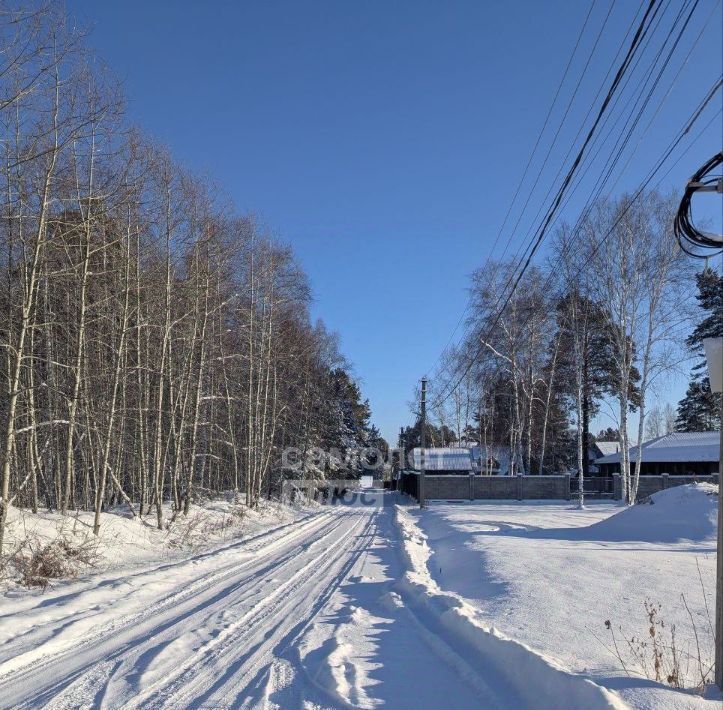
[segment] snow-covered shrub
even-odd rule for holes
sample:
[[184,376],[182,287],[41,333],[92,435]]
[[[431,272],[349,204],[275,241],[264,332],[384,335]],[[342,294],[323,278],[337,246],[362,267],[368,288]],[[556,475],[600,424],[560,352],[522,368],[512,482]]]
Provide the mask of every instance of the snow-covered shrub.
[[97,540],[88,537],[77,540],[62,535],[50,542],[43,542],[36,538],[25,538],[10,557],[9,564],[19,576],[18,581],[24,586],[46,588],[52,579],[72,578],[88,568],[96,566],[100,558]]
[[167,524],[166,528],[169,534],[168,541],[169,546],[173,548],[183,548],[198,549],[207,544],[209,539],[216,537],[225,537],[231,528],[239,525],[242,515],[224,514],[220,516],[214,515],[210,512],[197,509],[188,517],[181,515],[171,519]]

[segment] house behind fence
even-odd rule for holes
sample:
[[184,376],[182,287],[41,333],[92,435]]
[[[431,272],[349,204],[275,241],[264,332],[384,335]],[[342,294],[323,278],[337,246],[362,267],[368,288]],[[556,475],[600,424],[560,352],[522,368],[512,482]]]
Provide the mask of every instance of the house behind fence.
[[[668,474],[672,475],[696,476],[713,474],[718,471],[720,455],[720,432],[676,432],[642,443],[641,476]],[[611,476],[615,473],[620,473],[620,451],[596,459],[595,463],[601,476]],[[636,470],[638,451],[637,447],[633,446],[630,450],[631,474]]]
[[[525,475],[519,476],[499,475],[500,466],[494,471],[497,475],[479,475],[491,470],[489,466],[484,467],[480,464],[485,457],[472,447],[453,449],[425,449],[425,497],[430,500],[526,500],[530,499],[567,500],[577,497],[578,481],[569,475]],[[687,432],[670,434],[644,443],[638,495],[642,498],[670,487],[696,482],[717,483],[720,451],[720,432]],[[584,480],[585,496],[619,499],[623,496],[620,476],[620,453],[616,452],[596,459],[597,474]],[[400,473],[399,489],[417,499],[421,461],[421,449],[415,449],[413,458],[416,470],[405,470]],[[631,450],[631,467],[634,472],[637,459],[637,448]]]

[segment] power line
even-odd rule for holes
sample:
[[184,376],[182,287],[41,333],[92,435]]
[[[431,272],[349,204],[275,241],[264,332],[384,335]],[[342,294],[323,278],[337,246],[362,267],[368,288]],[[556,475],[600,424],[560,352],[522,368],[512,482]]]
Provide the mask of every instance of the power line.
[[[637,148],[650,129],[670,94],[680,74],[687,63],[693,51],[697,45],[715,11],[720,3],[719,0],[709,14],[675,75],[672,80],[669,88],[662,98],[639,138],[636,147],[631,153],[613,185],[615,186],[624,172],[637,151]],[[583,215],[589,206],[600,194],[608,178],[618,161],[617,158],[603,179],[598,179],[582,213]],[[598,148],[588,165],[583,172],[582,177],[586,175],[597,158],[608,138],[612,133],[613,126]],[[577,190],[577,185],[563,204],[563,208],[568,204]],[[610,159],[608,158],[605,168],[610,164]],[[631,111],[631,117],[635,108],[634,106]],[[644,76],[650,75],[648,70]],[[635,90],[640,88],[640,82]]]
[[[578,221],[578,225],[582,220],[590,207],[599,196],[618,162],[623,152],[629,141],[631,136],[651,98],[654,93],[661,78],[688,24],[697,4],[697,0],[696,1],[677,37],[671,49],[665,62],[651,88],[646,99],[640,109],[637,116],[633,122],[623,143],[620,147],[617,153],[612,159],[608,158],[606,165],[604,168],[605,174],[599,178],[588,200]],[[665,39],[657,53],[660,54],[664,49],[671,37],[678,23],[690,2],[686,2],[680,9]],[[670,92],[670,88],[658,106],[655,113],[647,125],[643,135],[647,133],[654,119],[657,115]],[[706,20],[704,26],[698,34],[694,43],[685,58],[684,63],[687,61],[693,48],[700,38],[704,29],[713,13],[711,13]],[[501,295],[496,301],[495,306],[501,302],[508,285],[514,276],[516,268],[512,270],[509,278],[502,291]],[[640,100],[639,98],[635,103],[628,118],[625,123],[625,128],[629,125],[631,119]],[[571,193],[566,199],[564,204],[568,203],[580,184],[578,180],[578,185],[574,187]],[[645,74],[646,80],[643,85],[648,83],[647,78],[651,76],[652,65]],[[682,65],[673,80],[674,83],[682,69]],[[633,151],[628,159],[628,163],[632,158],[637,149]],[[583,171],[583,175],[587,173],[592,163]],[[620,138],[615,142],[615,147],[620,146]],[[622,175],[619,174],[614,184],[616,185]],[[599,154],[601,148],[605,141],[603,142],[595,155]],[[639,82],[636,91],[641,88],[641,82]],[[620,99],[620,93],[616,98],[616,102]],[[635,67],[639,62],[639,57],[636,61]],[[444,386],[449,387],[449,382]],[[649,37],[646,48],[650,41]],[[641,135],[638,145],[642,139]],[[467,371],[471,368],[472,362]],[[558,222],[556,218],[554,223]],[[525,254],[528,252],[526,248]],[[716,11],[714,6],[713,11]],[[656,28],[659,24],[659,19]],[[577,229],[577,224],[574,231]]]
[[[488,263],[501,238],[510,215],[526,178],[529,169],[535,156],[565,82],[595,6],[597,0],[592,0],[591,4],[586,15],[571,54],[565,67],[562,78],[558,84],[556,91],[536,140],[497,235],[489,253]],[[438,362],[448,349],[470,306],[470,299],[468,299],[464,309],[448,340],[437,359]],[[545,166],[550,155],[550,151],[556,142],[560,129],[558,128],[532,189],[536,186],[540,173]],[[611,12],[609,11],[595,43],[595,47]],[[529,195],[522,209],[521,214],[526,210],[530,198]],[[636,18],[639,13],[644,1],[642,0]],[[610,10],[612,10],[615,0],[613,0]]]
[[[657,18],[653,31],[648,37],[631,70],[611,106],[611,114],[615,110],[644,54],[651,42],[655,32],[659,27],[666,12],[671,3],[668,1],[662,14]],[[533,221],[533,224],[540,217],[544,203],[550,196],[555,184],[559,178],[566,162],[572,153],[576,143],[583,131],[584,127],[594,108],[595,104],[593,101],[590,106],[564,158],[557,173],[554,178]],[[591,149],[600,141],[598,148],[593,155],[588,161],[588,166],[584,169],[583,176],[586,175],[592,165],[610,136],[618,125],[620,119],[618,118],[613,122],[608,131],[604,136],[602,132],[598,133],[591,144]],[[597,101],[603,90],[608,77],[613,68],[614,63],[608,71],[601,85],[596,94],[595,101]],[[525,237],[525,241],[532,236],[532,229],[530,229]],[[517,258],[520,254],[522,248],[522,244],[514,257]],[[530,247],[531,242],[524,251],[523,256]],[[607,124],[609,117],[606,117],[603,126]],[[646,72],[641,81],[645,80],[648,75]],[[640,86],[640,81],[636,87],[636,93]],[[571,194],[577,191],[576,185]],[[606,166],[610,159],[608,158]],[[569,200],[571,196],[567,198]]]
[[[593,110],[595,103],[593,102],[590,106],[581,124],[579,129],[568,150],[553,181],[550,186],[534,219],[533,224],[537,221],[541,214],[545,202],[550,196],[556,182],[562,173],[565,163],[572,152],[575,144],[583,131],[584,126]],[[640,38],[640,43],[643,48],[640,54],[636,52],[637,56],[632,66],[632,72],[634,72],[642,56],[650,42],[655,31],[658,27],[667,8],[671,4],[669,0],[662,14],[655,19],[661,6],[659,6],[651,17],[649,25],[643,32]],[[520,263],[523,263],[528,251],[534,244],[534,235],[531,228],[515,254],[514,261],[520,257]],[[617,92],[615,99],[612,104],[611,110],[614,109],[628,83],[630,78],[630,73],[622,84],[621,92]],[[604,88],[607,79],[614,66],[613,62],[595,97],[596,102]],[[650,33],[643,46],[642,41],[648,33],[652,25],[654,33]],[[603,120],[602,127],[606,124],[608,120],[609,112]],[[593,146],[598,139],[599,133],[590,145]],[[620,48],[616,54],[616,59],[624,43],[624,40]],[[511,277],[505,286],[504,291],[511,281]],[[528,240],[529,242],[523,251],[523,247]],[[501,258],[503,259],[506,253],[506,248]],[[629,29],[625,36],[626,38],[629,33]]]
[[[561,173],[565,163],[573,149],[575,143],[581,134],[585,124],[594,109],[595,102],[599,99],[605,87],[606,82],[612,73],[629,37],[633,31],[639,16],[644,6],[645,0],[641,0],[635,14],[630,21],[626,30],[618,46],[608,69],[596,93],[594,101],[587,110],[585,117],[560,166],[554,180],[557,181]],[[579,88],[606,24],[616,0],[613,0],[595,40],[583,70],[578,80],[572,96],[568,104],[563,117],[554,137],[528,196],[526,200],[514,229],[518,226],[522,216],[527,211],[532,195],[556,142],[565,119]],[[490,264],[491,257],[500,238],[520,188],[523,183],[532,160],[532,154],[524,171],[512,202],[488,257],[481,268],[484,268]],[[463,322],[472,302],[470,294],[467,300],[465,307],[448,340],[437,359],[437,363],[444,357],[459,327]],[[569,71],[571,64],[593,7],[591,7],[579,35],[575,47],[566,68],[565,73],[556,93],[555,98],[559,96],[560,90]],[[535,144],[535,151],[538,146],[543,132],[548,123],[555,101],[552,102],[542,129]],[[514,269],[504,286],[495,306],[502,301],[504,294],[514,275]],[[524,243],[531,239],[531,230],[527,235],[515,254],[514,261],[518,259]],[[511,238],[506,244],[502,257],[503,258],[512,242]],[[546,193],[543,203],[550,195],[554,182]],[[493,265],[495,277],[499,266],[499,261]],[[541,206],[533,221],[539,218],[542,208]],[[654,29],[656,29],[663,15],[657,19]],[[645,49],[649,43],[651,38],[647,39]],[[649,28],[645,29],[643,36],[647,33]],[[523,252],[528,252],[529,245]],[[651,18],[651,24],[655,17]]]
[[[671,143],[644,181],[632,197],[617,219],[591,253],[591,257],[595,255],[607,240],[614,230],[646,188],[653,178],[690,130],[723,84],[723,78],[719,78],[714,83],[679,134]],[[431,406],[436,407],[444,403],[469,373],[482,350],[481,343],[476,352],[463,372],[454,385],[444,396],[440,394]],[[514,285],[487,331],[488,334],[492,332],[499,322],[512,297],[519,283],[521,278],[529,264],[529,258],[523,270],[515,281]]]
[[[658,27],[666,10],[670,5],[670,0],[668,1],[662,14],[658,16],[659,5],[651,16],[648,25],[641,33],[639,39],[638,44],[643,46],[642,52],[644,53],[650,43],[653,35],[649,32],[652,26],[654,32]],[[625,44],[626,39],[630,34],[634,26],[643,4],[641,3],[622,40],[617,50],[613,61],[596,93],[595,102],[599,98],[605,86],[605,82],[615,67],[615,63],[621,52]],[[522,264],[530,248],[534,246],[532,231],[530,230],[518,249],[513,260],[516,261],[520,258],[520,264]],[[555,177],[555,182],[559,178],[565,162],[571,153],[578,138],[583,131],[584,125],[594,108],[594,103],[591,104],[581,125]],[[515,274],[519,265],[512,269],[508,278],[502,289],[499,297],[493,305],[494,308],[499,305],[502,301],[508,288],[514,279]],[[571,105],[572,100],[577,92],[590,60],[589,58],[580,77],[572,98],[568,105],[565,116]],[[632,66],[634,71],[640,62],[641,54],[637,52],[637,47],[634,53],[637,55]],[[526,209],[530,201],[532,193],[531,192],[523,208],[523,214]],[[622,84],[622,92],[629,82],[629,75]],[[620,92],[618,92],[612,105],[614,107],[620,98]],[[532,188],[533,192],[537,184],[542,171],[540,171]],[[551,193],[554,182],[543,199],[547,200]],[[506,245],[503,255],[499,258],[503,259],[511,242]],[[535,217],[535,221],[539,218],[542,211],[542,206]],[[468,299],[468,303],[462,316],[462,319],[469,308],[470,303]],[[678,16],[674,22],[673,29],[677,23],[681,13],[679,11]],[[606,115],[601,125],[605,125],[609,117]],[[561,124],[555,136],[556,140],[562,126]],[[516,223],[515,228],[518,226],[521,219],[522,214]],[[597,134],[593,141],[592,146],[597,140]],[[609,16],[609,11],[603,26],[603,28],[607,20]],[[572,190],[573,194],[577,189],[577,185]],[[523,251],[523,247],[528,240],[529,242]],[[545,159],[546,161],[549,156],[549,150]],[[589,170],[589,166],[585,169],[585,173]],[[596,40],[594,49],[598,45]],[[647,35],[644,45],[643,40]],[[448,346],[445,346],[444,354]],[[597,39],[601,36],[599,32]],[[667,43],[667,38],[663,46]],[[496,276],[497,270],[493,276]],[[490,261],[488,257],[487,263]],[[459,322],[455,329],[459,326]],[[522,257],[519,257],[522,252]]]
[[[622,136],[619,137],[615,144],[614,149],[617,148],[617,152],[613,157],[608,159],[607,163],[604,169],[605,173],[599,178],[591,194],[574,230],[575,231],[590,207],[598,197],[620,159],[632,136],[634,130],[638,124],[655,91],[686,28],[698,3],[696,1],[689,13],[673,44],[663,65],[658,72],[657,76],[649,90],[642,106],[639,106],[642,95],[635,103],[625,124],[625,128],[629,128],[622,144],[621,141]],[[702,27],[687,54],[681,66],[674,76],[670,87],[662,98],[647,125],[637,144],[639,146],[642,139],[647,133],[650,127],[657,116],[666,100],[670,94],[672,88],[698,42],[716,9],[719,3],[716,3],[711,12],[706,19]],[[459,381],[454,384],[451,391],[447,393],[443,400],[441,399],[445,389],[449,388],[452,382],[452,378],[447,382],[443,388],[438,398],[438,403],[447,399],[448,397],[466,376],[476,360],[478,353],[475,354]],[[656,56],[663,52],[682,16],[689,5],[687,1],[679,11],[669,31]],[[636,92],[641,89],[641,83],[644,85],[649,84],[649,79],[652,75],[652,65],[645,73],[645,81],[639,82],[636,88]],[[511,279],[508,279],[502,294],[495,305],[499,304]],[[625,169],[637,150],[637,146],[630,155],[623,170]],[[578,184],[572,191],[563,204],[567,204],[571,198],[572,193],[577,191]],[[715,117],[714,117],[694,140],[697,141],[701,134],[706,130]],[[631,120],[637,107],[639,108],[637,115],[631,124]],[[589,163],[583,174],[588,172],[592,163]],[[615,183],[616,185],[622,174],[622,173],[619,173]],[[602,143],[595,154],[598,155],[602,147]],[[615,100],[616,102],[621,98],[619,93]],[[635,66],[639,63],[639,57],[637,58]],[[650,37],[646,45],[650,44]],[[513,276],[516,269],[514,269],[511,276]],[[608,135],[611,135],[612,128]],[[625,35],[629,34],[629,30]]]
[[[604,174],[599,177],[577,221],[573,231],[577,229],[592,205],[599,197],[604,187],[620,159],[625,148],[628,144],[634,130],[638,124],[647,105],[655,90],[675,48],[681,37],[690,18],[690,14],[688,20],[681,30],[676,41],[659,73],[657,78],[649,92],[648,97],[641,108],[617,154],[612,159],[608,158],[603,168]],[[654,120],[659,113],[672,88],[672,85],[659,104],[638,141],[638,146],[650,128]],[[658,53],[662,51],[670,38],[675,27],[685,9],[685,4],[681,9]],[[673,79],[673,85],[702,34],[705,24],[685,58],[683,63]],[[637,150],[637,146],[631,153],[623,169],[613,184],[613,189]],[[588,166],[583,172],[583,176],[587,173],[606,141],[606,137]],[[632,108],[630,115],[624,124],[626,128],[629,124],[639,99]],[[563,207],[569,203],[573,195],[577,190],[576,186],[566,200]],[[651,75],[652,65],[645,75],[647,78]],[[616,142],[615,147],[620,144],[621,135]],[[710,19],[712,12],[706,20],[706,26]],[[641,88],[640,82],[635,91]],[[612,131],[607,134],[611,135]]]
[[[688,125],[672,143],[664,156],[650,172],[645,180],[634,194],[614,224],[592,250],[587,257],[594,258],[626,214],[635,202],[642,194],[662,166],[688,132],[701,113],[701,108],[695,112]],[[551,264],[550,272],[542,287],[543,292],[552,286],[551,282],[554,277],[555,269],[561,259],[568,254],[567,245],[563,245],[563,253]],[[723,108],[719,110],[711,117],[690,143],[689,149],[701,138],[716,119],[723,114]],[[660,184],[680,162],[684,154],[681,154],[670,166],[666,172],[661,176],[653,187],[655,190]],[[585,215],[581,215],[572,232],[576,232]],[[477,353],[466,372],[462,375],[462,380],[467,375],[477,357]],[[521,324],[523,328],[530,322],[529,318]],[[714,89],[723,85],[722,79]],[[459,381],[455,386],[459,386]]]
[[[565,194],[606,111],[640,46],[641,41],[647,34],[660,8],[657,0],[649,0],[646,10],[639,24],[624,58],[618,69],[612,82],[582,145],[562,184],[558,190],[555,199],[549,208],[542,224],[539,228],[528,255],[521,270],[515,279],[511,289],[504,302],[493,325],[497,323],[528,267],[534,255],[539,248],[550,224]],[[437,404],[441,403],[447,399],[458,385],[454,386]],[[465,375],[471,368],[471,363],[466,370]],[[505,285],[503,292],[507,289]]]
[[[670,144],[663,156],[651,170],[646,178],[633,195],[628,204],[616,221],[590,253],[590,258],[595,257],[600,249],[612,234],[615,228],[631,208],[634,203],[642,194],[665,162],[689,132],[717,91],[723,84],[723,79],[719,79],[712,86],[691,116],[685,127]],[[703,135],[717,117],[723,113],[723,109],[719,109],[711,118],[691,142],[691,146]],[[660,183],[682,159],[682,154],[660,178],[654,187],[657,187]],[[576,225],[576,230],[584,214]],[[555,262],[559,262],[559,257]]]

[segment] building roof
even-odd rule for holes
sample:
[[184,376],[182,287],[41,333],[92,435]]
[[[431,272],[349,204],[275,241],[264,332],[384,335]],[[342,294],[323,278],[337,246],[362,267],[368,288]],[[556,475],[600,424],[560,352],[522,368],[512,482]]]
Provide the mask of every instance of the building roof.
[[594,445],[599,451],[602,456],[606,456],[618,453],[619,449],[619,443],[615,441],[595,441]]
[[[472,460],[469,448],[425,448],[425,470],[431,471],[438,470],[450,471],[451,470],[468,471],[472,469]],[[414,468],[417,469],[421,468],[421,448],[414,448],[413,452],[414,458]]]
[[510,467],[510,450],[509,446],[502,446],[495,445],[487,447],[477,445],[470,448],[471,456],[476,469],[480,470],[484,467],[483,460],[486,462],[490,458],[495,460],[498,463],[497,470],[500,475],[507,475]]
[[[643,462],[659,462],[663,463],[682,462],[718,462],[720,455],[720,432],[676,432],[642,443],[642,458]],[[595,464],[620,463],[620,452],[597,458]],[[637,447],[631,447],[630,452],[630,461],[637,461]]]

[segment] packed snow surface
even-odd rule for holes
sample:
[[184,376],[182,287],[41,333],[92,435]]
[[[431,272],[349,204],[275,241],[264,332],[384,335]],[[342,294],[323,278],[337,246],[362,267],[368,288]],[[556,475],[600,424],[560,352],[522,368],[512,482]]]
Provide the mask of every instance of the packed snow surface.
[[[402,499],[391,493],[368,492],[355,504],[281,512],[283,519],[259,516],[253,529],[155,563],[134,561],[132,569],[122,563],[70,582],[52,584],[45,592],[9,589],[0,600],[0,708],[279,707],[504,708],[533,706],[557,708],[568,698],[587,708],[622,707],[617,696],[518,642],[480,624],[475,608],[440,590],[425,567],[429,552],[409,515],[395,505]],[[137,520],[118,524],[142,526]]]

